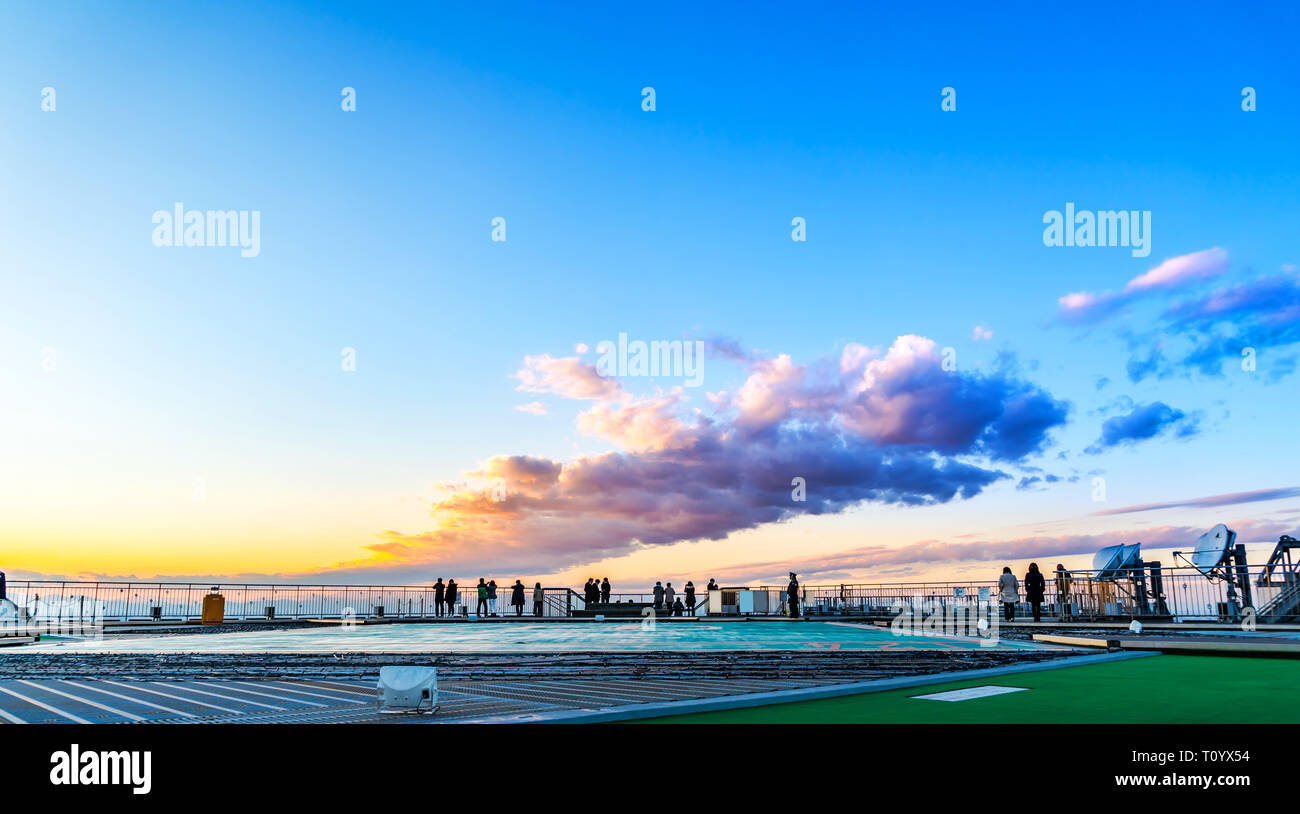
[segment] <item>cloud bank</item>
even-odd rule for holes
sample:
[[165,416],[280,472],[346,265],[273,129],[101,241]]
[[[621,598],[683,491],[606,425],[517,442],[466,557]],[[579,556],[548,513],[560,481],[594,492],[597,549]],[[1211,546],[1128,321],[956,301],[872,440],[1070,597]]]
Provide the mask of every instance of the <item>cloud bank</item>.
[[[1008,358],[988,373],[949,370],[932,339],[901,335],[886,351],[850,343],[840,355],[800,365],[785,354],[771,356],[740,352],[738,343],[715,354],[741,364],[746,377],[735,390],[709,393],[706,406],[691,405],[681,389],[637,396],[578,357],[528,356],[516,376],[521,391],[595,402],[576,418],[579,431],[615,446],[613,451],[562,461],[519,455],[494,456],[458,483],[445,485],[431,507],[433,527],[422,533],[383,532],[368,561],[341,565],[346,568],[438,566],[470,568],[507,562],[517,571],[547,572],[629,552],[639,547],[712,539],[805,514],[836,513],[865,502],[919,506],[970,498],[1009,475],[997,466],[1016,463],[1045,449],[1051,430],[1065,422],[1069,405],[1021,378]],[[803,480],[806,500],[792,499],[797,478]]]

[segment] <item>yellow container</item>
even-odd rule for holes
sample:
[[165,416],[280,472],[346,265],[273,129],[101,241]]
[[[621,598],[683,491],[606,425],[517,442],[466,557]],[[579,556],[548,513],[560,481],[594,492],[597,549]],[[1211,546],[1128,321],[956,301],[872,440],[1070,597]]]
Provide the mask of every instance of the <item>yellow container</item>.
[[224,596],[214,590],[203,598],[202,607],[201,623],[205,625],[218,625],[223,623],[224,617]]

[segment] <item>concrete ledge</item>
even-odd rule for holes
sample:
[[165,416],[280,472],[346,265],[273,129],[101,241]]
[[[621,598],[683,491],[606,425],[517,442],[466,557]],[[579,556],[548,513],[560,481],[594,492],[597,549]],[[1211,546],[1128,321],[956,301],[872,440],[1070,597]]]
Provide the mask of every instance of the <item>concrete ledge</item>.
[[1122,638],[1112,639],[1044,634],[1034,634],[1034,640],[1048,643],[1087,647],[1101,647],[1135,652],[1184,653],[1211,653],[1221,655],[1262,655],[1300,657],[1300,640],[1272,640],[1265,638],[1249,641],[1217,641],[1212,638],[1198,639]]
[[465,719],[456,723],[591,723],[614,722],[763,706],[941,684],[964,680],[990,678],[1013,674],[1081,666],[1159,655],[1151,652],[1123,652],[1069,657],[1034,663],[888,679],[882,679],[833,685],[689,700],[628,705],[590,710],[568,710],[512,716]]

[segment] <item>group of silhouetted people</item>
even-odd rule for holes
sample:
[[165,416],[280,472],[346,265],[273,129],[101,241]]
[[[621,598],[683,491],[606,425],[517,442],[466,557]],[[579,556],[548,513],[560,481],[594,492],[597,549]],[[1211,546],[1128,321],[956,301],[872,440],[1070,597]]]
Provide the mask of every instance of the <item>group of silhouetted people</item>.
[[[1026,601],[1031,607],[1033,620],[1037,622],[1041,621],[1041,610],[1045,599],[1046,581],[1036,562],[1030,564],[1023,580]],[[1015,606],[1020,602],[1020,586],[1010,567],[1005,567],[998,579],[998,589],[999,599],[1003,605],[1004,617],[1007,622],[1014,621]],[[1060,618],[1064,621],[1072,618],[1072,606],[1070,600],[1072,581],[1072,574],[1063,565],[1057,563],[1055,577],[1058,603],[1060,607]]]
[[593,579],[588,579],[584,587],[583,594],[585,603],[589,605],[600,603],[609,603],[611,592],[611,585],[607,576],[600,581]]
[[[459,599],[459,587],[454,579],[450,579],[444,584],[442,578],[437,578],[433,586],[436,617],[454,616]],[[498,586],[494,579],[487,580],[480,578],[476,587],[476,616],[480,618],[500,615],[498,611]],[[517,578],[511,589],[510,604],[513,608],[515,616],[522,616],[526,602],[526,586]],[[533,616],[544,616],[545,593],[539,581],[533,589]]]

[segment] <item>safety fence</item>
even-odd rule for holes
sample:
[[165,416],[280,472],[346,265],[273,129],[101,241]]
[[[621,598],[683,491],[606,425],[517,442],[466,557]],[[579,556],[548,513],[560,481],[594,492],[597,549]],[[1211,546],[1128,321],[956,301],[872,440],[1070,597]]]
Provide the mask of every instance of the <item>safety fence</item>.
[[[1193,567],[1157,567],[1123,573],[1083,571],[1066,572],[1044,571],[1044,599],[1041,610],[1045,618],[1088,620],[1128,618],[1235,622],[1247,619],[1269,622],[1294,621],[1300,613],[1300,582],[1294,572],[1268,572],[1263,568],[1236,569],[1232,580],[1210,579]],[[901,608],[967,606],[980,602],[1001,602],[996,579],[959,582],[930,582],[879,584],[810,585],[800,589],[803,611],[810,615],[862,615],[878,617],[896,617]],[[1017,574],[1018,589],[1014,612],[1018,618],[1032,615],[1032,606],[1026,601],[1025,574]],[[768,604],[784,614],[786,587],[763,586],[755,590],[768,593]]]
[[[214,592],[222,596],[224,619],[240,621],[361,618],[424,619],[453,616],[479,617],[478,583],[458,584],[454,601],[449,603],[446,588],[440,593],[432,586],[238,584],[143,582],[99,582],[10,580],[7,584],[7,599],[13,603],[11,610],[0,609],[0,625],[16,621],[58,624],[65,621],[120,623],[136,621],[181,622],[202,619],[204,598]],[[587,607],[582,595],[566,587],[544,587],[541,605],[535,604],[535,586],[526,586],[521,614],[512,603],[512,584],[498,585],[496,601],[481,609],[484,616],[569,617]],[[653,603],[652,593],[613,593],[610,602]],[[706,596],[697,596],[696,615],[704,615],[707,607]]]
[[[0,625],[12,621],[91,620],[104,623],[143,621],[190,621],[202,618],[204,597],[216,591],[223,597],[225,619],[242,621],[326,618],[430,619],[448,615],[474,617],[480,615],[476,583],[459,584],[455,604],[439,603],[433,586],[239,584],[9,580],[7,587],[8,604],[0,605]],[[1261,622],[1292,621],[1300,614],[1300,581],[1294,571],[1270,572],[1263,568],[1237,569],[1231,581],[1211,580],[1193,567],[1149,568],[1118,574],[1081,571],[1065,574],[1045,571],[1044,617],[1087,620],[1120,618],[1231,621],[1253,618]],[[810,616],[853,616],[894,617],[903,609],[923,607],[934,609],[1000,601],[995,579],[960,582],[852,583],[800,587],[801,611]],[[789,612],[786,586],[757,586],[697,592],[694,610],[684,609],[684,615],[783,615]],[[534,607],[534,587],[525,587],[522,615],[563,619],[587,608],[583,596],[568,587],[544,587],[541,607]],[[510,584],[498,585],[495,615],[515,616]],[[609,597],[612,602],[652,604],[653,592],[616,592]],[[1015,613],[1020,618],[1033,612],[1026,600],[1023,575],[1016,575],[1020,584]]]

